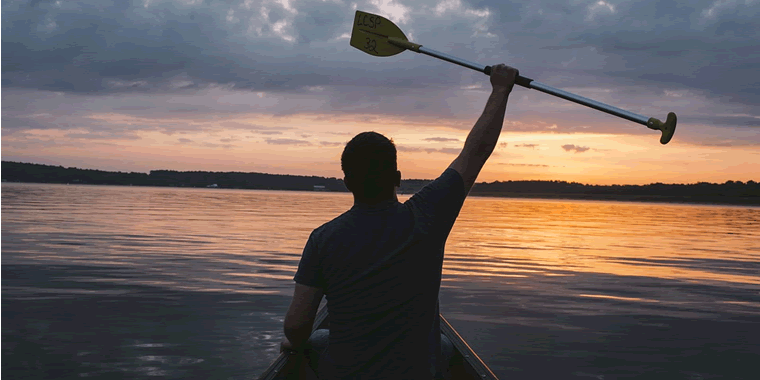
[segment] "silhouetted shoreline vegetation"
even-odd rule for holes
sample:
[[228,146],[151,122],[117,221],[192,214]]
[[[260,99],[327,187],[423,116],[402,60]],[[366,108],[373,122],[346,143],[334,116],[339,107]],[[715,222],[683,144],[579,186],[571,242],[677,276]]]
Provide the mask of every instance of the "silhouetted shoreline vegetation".
[[[17,162],[2,161],[2,181],[7,182],[19,182],[76,184],[180,187],[285,190],[347,192],[342,179],[325,177],[269,174],[262,173],[153,170],[148,173],[132,172],[116,172]],[[656,183],[645,185],[588,185],[575,182],[557,181],[502,181],[476,183],[470,195],[528,198],[636,201],[760,205],[760,183],[751,180],[747,182],[730,181],[720,184],[702,182],[694,184],[670,184]],[[412,179],[403,181],[399,193],[411,194],[423,187],[429,180]]]

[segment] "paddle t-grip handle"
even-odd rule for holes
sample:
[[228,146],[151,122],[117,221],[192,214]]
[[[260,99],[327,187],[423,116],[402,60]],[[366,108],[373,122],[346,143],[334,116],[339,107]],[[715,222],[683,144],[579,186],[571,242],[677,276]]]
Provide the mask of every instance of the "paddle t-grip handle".
[[[515,84],[519,85],[523,87],[530,88],[530,83],[534,80],[529,78],[525,77],[519,75],[519,71],[518,69],[518,74],[515,80]],[[491,75],[492,67],[490,66],[486,66],[483,71],[486,75],[490,76]]]
[[647,127],[651,129],[660,130],[662,133],[660,141],[663,145],[669,142],[673,136],[676,128],[677,118],[675,113],[672,112],[668,113],[665,123],[658,119],[653,117],[649,119],[647,123]]

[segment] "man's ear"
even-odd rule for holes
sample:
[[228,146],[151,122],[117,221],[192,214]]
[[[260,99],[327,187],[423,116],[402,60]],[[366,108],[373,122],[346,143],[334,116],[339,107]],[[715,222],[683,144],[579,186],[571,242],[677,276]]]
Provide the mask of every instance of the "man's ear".
[[401,176],[401,172],[397,170],[395,176],[394,180],[394,184],[396,187],[400,187]]

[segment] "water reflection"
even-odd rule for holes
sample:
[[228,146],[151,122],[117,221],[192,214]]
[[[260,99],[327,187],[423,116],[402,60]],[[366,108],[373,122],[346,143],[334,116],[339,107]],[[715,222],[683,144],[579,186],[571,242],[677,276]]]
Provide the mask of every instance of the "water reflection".
[[[569,272],[607,273],[623,276],[643,276],[705,282],[710,281],[729,282],[737,286],[754,286],[760,284],[760,209],[752,208],[610,202],[517,200],[469,198],[447,244],[446,273],[454,276],[503,274],[522,274],[526,271],[541,275],[565,275]],[[488,268],[479,272],[471,269],[481,267],[488,262]]]
[[[292,279],[305,241],[311,230],[351,207],[350,194],[296,192],[15,184],[2,184],[3,314],[3,372],[30,377],[204,377],[249,378],[261,371],[276,354],[281,334],[281,318],[292,290]],[[626,377],[654,373],[701,377],[736,375],[746,358],[760,355],[754,343],[760,339],[760,208],[608,202],[477,198],[468,198],[448,241],[441,297],[442,310],[492,368],[504,378]],[[697,343],[702,352],[682,357],[674,353]],[[720,346],[733,355],[725,358],[712,350]],[[716,360],[736,372],[705,364]],[[651,358],[670,364],[643,365]]]

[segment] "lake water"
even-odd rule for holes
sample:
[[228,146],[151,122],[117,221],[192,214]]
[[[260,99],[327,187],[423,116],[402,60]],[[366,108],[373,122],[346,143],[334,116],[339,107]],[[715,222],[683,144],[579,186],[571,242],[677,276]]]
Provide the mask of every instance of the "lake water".
[[[351,194],[335,193],[25,184],[2,183],[2,375],[8,379],[85,378],[120,379],[150,378],[255,379],[277,355],[282,335],[282,320],[292,293],[292,278],[309,232],[352,206]],[[757,379],[760,347],[760,208],[727,206],[490,198],[468,198],[448,240],[441,293],[441,311],[501,379]]]

